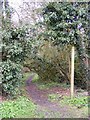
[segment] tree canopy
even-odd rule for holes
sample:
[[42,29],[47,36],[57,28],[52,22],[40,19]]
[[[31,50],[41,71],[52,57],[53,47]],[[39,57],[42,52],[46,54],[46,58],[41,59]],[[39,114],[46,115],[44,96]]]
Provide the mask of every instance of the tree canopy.
[[77,36],[84,33],[86,35],[87,35],[88,21],[88,4],[82,3],[72,3],[64,2],[62,3],[58,2],[60,3],[54,2],[50,2],[52,3],[49,3],[43,11],[44,17],[46,19],[44,19],[47,26],[48,31],[47,31],[48,36],[50,36],[53,41],[57,44],[63,43],[63,44],[67,43],[76,45],[79,42],[77,37],[79,37]]
[[89,38],[88,40],[88,8],[88,3],[82,2],[84,3],[74,2],[75,3],[71,2],[50,2],[43,10],[44,21],[46,26],[47,26],[47,31],[43,34],[46,36],[46,40],[47,38],[53,42],[53,44],[57,45],[61,45],[70,44],[75,46],[78,52],[80,58],[84,67],[85,73],[85,80],[88,80],[87,76],[88,74],[88,66],[86,62],[88,58],[88,54],[87,50]]

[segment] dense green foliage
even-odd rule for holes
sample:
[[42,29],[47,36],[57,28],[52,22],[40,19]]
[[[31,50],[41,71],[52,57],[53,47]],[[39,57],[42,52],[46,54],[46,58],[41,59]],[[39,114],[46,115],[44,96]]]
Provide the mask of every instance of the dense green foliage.
[[3,43],[1,44],[2,50],[2,62],[0,64],[2,75],[2,92],[8,95],[15,95],[16,91],[16,88],[17,90],[19,86],[20,87],[21,80],[22,76],[22,67],[24,59],[27,55],[28,52],[30,52],[30,41],[27,36],[28,35],[27,31],[28,30],[24,27],[17,28],[13,27],[12,28],[4,29],[2,32],[2,37]]
[[28,36],[28,32],[26,28],[24,27],[17,28],[13,27],[11,28],[6,29],[8,30],[3,30],[2,33],[2,38],[3,42],[2,47],[2,61],[6,61],[8,59],[12,61],[17,63],[21,63],[22,61],[22,64],[25,56],[26,58],[27,53],[26,55],[27,51],[30,52],[29,49],[30,51],[30,41],[27,36]]
[[5,61],[2,63],[1,64],[0,68],[2,65],[2,91],[3,93],[15,95],[16,91],[16,90],[19,86],[21,81],[22,76],[21,72],[21,68],[20,65],[14,63],[8,60],[9,61]]
[[21,117],[19,118],[23,117],[22,118],[26,116],[27,117],[28,116],[29,117],[33,117],[35,111],[36,105],[31,101],[25,97],[20,97],[15,101],[6,101],[0,104],[0,118],[16,118],[14,117],[18,118]]
[[[80,65],[82,66],[84,75],[83,78],[83,83],[86,84],[89,78],[88,77],[89,73],[88,72],[88,63],[87,65],[88,59],[88,50],[87,52],[88,44],[88,40],[89,42],[88,35],[88,3],[80,3],[74,2],[76,3],[60,2],[51,2],[46,6],[47,7],[43,9],[44,23],[47,27],[46,29],[47,29],[44,33],[45,40],[50,40],[55,45],[57,45],[61,47],[66,44],[73,45],[74,45],[77,51],[76,56],[79,56],[80,60]],[[80,67],[78,70],[79,70],[82,68]],[[77,74],[77,69],[76,72]]]
[[[62,81],[69,81],[70,79],[70,63],[71,57],[70,59],[71,53],[71,46],[74,45],[76,49],[74,50],[77,51],[75,55],[75,84],[84,88],[85,88],[87,83],[88,77],[88,72],[87,61],[88,51],[87,53],[88,41],[88,4],[86,3],[73,3],[63,2],[65,3],[58,2],[60,3],[54,2],[52,2],[48,4],[47,5],[43,10],[44,21],[43,22],[44,28],[45,26],[44,32],[42,32],[40,37],[37,39],[42,41],[41,45],[37,44],[36,50],[32,53],[34,53],[33,57],[32,56],[30,61],[30,58],[28,61],[30,62],[26,62],[26,66],[29,66],[33,71],[37,72],[41,79],[46,80]],[[47,41],[49,41],[47,46],[44,41],[43,43],[44,40]],[[56,50],[56,46],[57,48],[57,52],[55,52]],[[80,57],[80,61],[79,59]]]
[[77,46],[79,44],[80,40],[78,40],[78,36],[80,36],[80,34],[86,34],[82,37],[85,37],[87,33],[88,21],[87,15],[88,13],[88,4],[82,3],[72,3],[64,2],[62,5],[62,2],[56,3],[58,2],[52,2],[48,4],[44,10],[43,15],[44,13],[44,19],[47,26],[46,37],[47,37],[53,41],[53,43],[58,44],[67,44],[65,43]]

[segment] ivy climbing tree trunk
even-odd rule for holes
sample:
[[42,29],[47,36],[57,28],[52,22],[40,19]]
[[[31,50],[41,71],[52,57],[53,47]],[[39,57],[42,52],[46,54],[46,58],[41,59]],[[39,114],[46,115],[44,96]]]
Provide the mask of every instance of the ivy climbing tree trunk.
[[[57,3],[52,3],[52,2],[48,4],[44,10],[43,15],[44,13],[44,19],[46,23],[47,27],[48,33],[46,31],[46,34],[51,37],[47,37],[56,45],[63,45],[68,44],[74,46],[76,48],[82,63],[84,69],[85,79],[84,78],[83,83],[85,83],[85,86],[88,79],[88,67],[88,60],[86,48],[86,44],[85,41],[88,42],[87,32],[88,20],[87,16],[88,14],[88,3],[85,3],[75,2],[72,0],[71,0],[67,2],[63,2],[63,5],[61,2]],[[84,37],[82,36],[85,35]]]
[[81,61],[84,72],[84,79],[83,83],[87,84],[87,83],[89,79],[89,65],[88,61],[89,61],[87,52],[84,41],[82,36],[80,36],[82,35],[78,36],[78,40],[79,42],[77,44],[77,49],[79,56],[79,57]]

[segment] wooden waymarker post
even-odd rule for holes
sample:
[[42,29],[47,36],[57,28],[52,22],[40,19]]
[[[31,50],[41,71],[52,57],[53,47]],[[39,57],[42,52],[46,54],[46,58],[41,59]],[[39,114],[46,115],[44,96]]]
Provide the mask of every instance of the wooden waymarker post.
[[[74,60],[75,48],[76,47],[72,46],[71,53],[71,98],[75,97],[74,96]],[[75,2],[77,0],[68,0],[68,2]]]
[[75,50],[74,46],[72,46],[71,53],[71,98],[75,97],[74,96],[74,57],[75,52],[74,48]]

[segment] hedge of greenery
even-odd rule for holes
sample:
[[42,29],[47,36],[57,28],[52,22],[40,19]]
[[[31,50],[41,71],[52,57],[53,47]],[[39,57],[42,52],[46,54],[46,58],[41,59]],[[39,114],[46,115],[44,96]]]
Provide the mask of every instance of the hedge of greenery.
[[46,27],[47,29],[43,34],[46,40],[52,41],[54,45],[58,45],[60,48],[63,44],[65,46],[67,44],[74,46],[75,46],[76,50],[77,50],[77,54],[79,57],[82,67],[82,68],[84,72],[84,80],[83,78],[84,83],[88,81],[89,77],[89,70],[88,72],[89,67],[86,62],[89,57],[89,49],[88,42],[89,44],[89,39],[88,35],[89,31],[88,24],[89,26],[88,12],[89,4],[84,2],[83,3],[77,2],[49,2],[43,10],[44,22],[44,24],[48,27]]
[[3,95],[8,95],[12,96],[16,94],[18,89],[20,86],[21,81],[22,77],[22,68],[24,59],[27,55],[27,54],[30,50],[30,41],[27,36],[28,34],[27,29],[24,27],[10,27],[6,29],[3,29],[2,32],[2,41],[3,41],[0,47],[2,48],[2,62],[0,62],[0,66],[2,75],[2,81],[0,82],[2,89]]
[[8,61],[4,61],[4,62],[0,64],[0,68],[2,65],[2,93],[5,94],[3,93],[8,94],[15,95],[16,93],[17,88],[21,85],[20,84],[22,78],[22,74],[20,65],[16,64],[9,60]]

